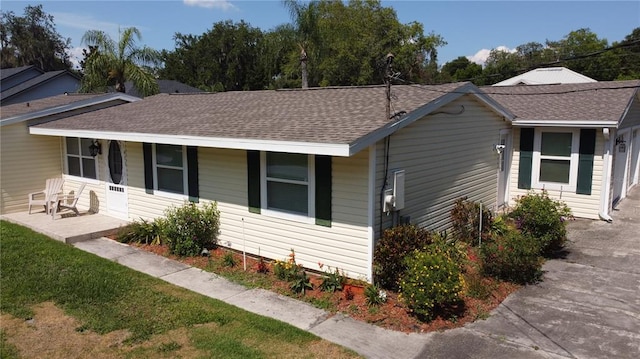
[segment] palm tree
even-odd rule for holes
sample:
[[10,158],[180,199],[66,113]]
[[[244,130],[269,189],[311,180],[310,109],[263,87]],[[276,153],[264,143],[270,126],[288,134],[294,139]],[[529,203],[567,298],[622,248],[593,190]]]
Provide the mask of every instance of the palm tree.
[[160,52],[145,46],[141,48],[136,46],[136,40],[141,40],[141,35],[138,29],[130,26],[119,33],[119,40],[116,44],[105,32],[96,30],[89,30],[82,36],[82,43],[87,44],[92,50],[85,60],[84,75],[82,80],[80,92],[89,92],[106,89],[108,85],[115,84],[116,92],[125,92],[125,81],[131,81],[143,96],[158,94],[159,88],[156,80],[146,67],[150,65],[157,65],[160,61]]
[[308,77],[307,62],[309,57],[308,53],[311,47],[318,44],[319,40],[318,18],[319,14],[317,1],[312,1],[305,5],[295,0],[283,0],[283,4],[288,9],[293,20],[297,38],[298,45],[300,49],[300,57],[302,88],[308,88]]

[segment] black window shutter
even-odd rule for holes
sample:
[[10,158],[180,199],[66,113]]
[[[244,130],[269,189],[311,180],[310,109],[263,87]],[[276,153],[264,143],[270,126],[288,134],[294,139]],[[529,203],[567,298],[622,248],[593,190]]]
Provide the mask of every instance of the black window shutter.
[[519,165],[518,182],[518,188],[523,189],[531,189],[532,167],[533,160],[534,128],[522,128],[520,131]]
[[260,180],[260,152],[248,150],[247,153],[247,162],[248,184],[248,201],[249,211],[255,213],[260,213],[261,205],[261,196],[260,189],[261,185]]
[[315,177],[316,181],[315,186],[315,207],[316,224],[329,227],[331,226],[332,214],[332,158],[329,156],[323,156],[317,155],[315,158]]
[[589,195],[591,194],[594,156],[595,151],[596,133],[596,129],[582,129],[580,132],[579,157],[576,193]]
[[198,154],[197,147],[193,146],[187,146],[187,150],[188,190],[189,201],[196,203],[200,202],[199,201],[199,183],[198,160]]
[[145,189],[147,193],[152,193],[154,188],[153,181],[153,164],[152,147],[152,143],[143,143],[143,153],[144,171],[144,175]]

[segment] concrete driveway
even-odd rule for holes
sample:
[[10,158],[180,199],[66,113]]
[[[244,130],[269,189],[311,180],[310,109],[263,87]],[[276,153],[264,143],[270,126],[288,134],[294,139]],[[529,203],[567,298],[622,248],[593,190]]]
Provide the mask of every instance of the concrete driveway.
[[511,296],[499,306],[489,319],[473,323],[465,327],[434,335],[418,357],[426,358],[640,358],[640,188],[636,187],[613,214],[614,222],[576,220],[569,223],[569,241],[566,256],[560,259],[549,260],[543,268],[546,272],[542,283],[524,288]]

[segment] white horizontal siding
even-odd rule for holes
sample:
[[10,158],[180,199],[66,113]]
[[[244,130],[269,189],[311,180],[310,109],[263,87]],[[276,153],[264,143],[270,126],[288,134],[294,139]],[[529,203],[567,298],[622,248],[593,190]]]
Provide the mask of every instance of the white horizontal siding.
[[640,125],[640,102],[636,96],[633,101],[629,109],[620,126],[620,129],[624,129],[634,127]]
[[[498,142],[500,130],[511,126],[492,111],[469,96],[465,96],[442,108],[437,114],[430,115],[399,131],[390,137],[389,170],[401,169],[405,170],[405,209],[399,211],[401,216],[409,216],[412,223],[434,231],[442,231],[450,228],[450,212],[456,200],[462,197],[467,197],[473,201],[481,201],[487,206],[494,208],[497,201],[497,182],[498,156],[492,146]],[[379,220],[383,221],[383,228],[390,227],[392,217],[380,214],[380,192],[384,177],[384,140],[377,143],[376,176],[376,236],[379,231]],[[455,115],[460,110],[464,106],[464,113]],[[393,179],[389,178],[389,186]]]
[[28,193],[44,190],[46,178],[62,177],[61,141],[57,137],[29,135],[25,121],[2,127],[0,131],[0,180],[2,195],[1,199],[0,214],[24,211],[28,210]]
[[[600,208],[600,202],[604,171],[604,163],[603,158],[605,141],[601,131],[596,131],[596,141],[593,170],[592,191],[590,195],[577,194],[574,192],[551,190],[547,190],[549,196],[555,200],[560,200],[567,204],[575,217],[591,219],[599,219],[598,215]],[[519,196],[525,195],[530,191],[523,189],[518,189],[518,182],[519,164],[520,128],[515,128],[513,132],[513,155],[512,157],[509,205],[512,206],[516,205],[515,199]],[[533,192],[539,193],[543,188],[532,188]]]
[[[369,263],[367,229],[367,196],[368,154],[366,150],[351,158],[333,157],[333,168],[332,227],[326,227],[248,212],[246,151],[205,148],[198,148],[200,202],[216,201],[221,214],[219,243],[224,246],[273,259],[286,259],[292,248],[296,253],[296,260],[307,268],[318,270],[318,262],[346,271],[352,278],[367,278]],[[167,207],[183,205],[183,201],[145,193],[142,147],[140,143],[127,143],[127,164],[130,219],[151,219],[162,216]]]
[[185,203],[183,200],[164,197],[160,195],[155,195],[147,193],[145,188],[144,169],[144,164],[142,148],[142,143],[130,142],[125,142],[126,154],[127,178],[128,204],[129,220],[136,220],[142,219],[149,220],[163,216],[166,209],[172,206],[180,206]]

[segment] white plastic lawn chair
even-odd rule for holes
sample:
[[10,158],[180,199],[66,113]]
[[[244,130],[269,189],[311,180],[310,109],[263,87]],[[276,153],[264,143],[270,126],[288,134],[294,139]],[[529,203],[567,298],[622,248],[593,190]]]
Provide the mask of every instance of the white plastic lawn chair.
[[54,199],[54,203],[51,214],[54,220],[57,213],[63,210],[71,210],[77,215],[79,215],[79,212],[76,206],[79,199],[84,189],[86,184],[82,183],[76,192],[72,194],[66,195],[56,195]]
[[46,214],[49,214],[52,208],[52,204],[55,196],[62,192],[64,182],[64,178],[52,178],[46,180],[45,189],[41,191],[30,193],[28,194],[29,204],[29,214],[31,214],[32,208],[34,206],[44,206]]

